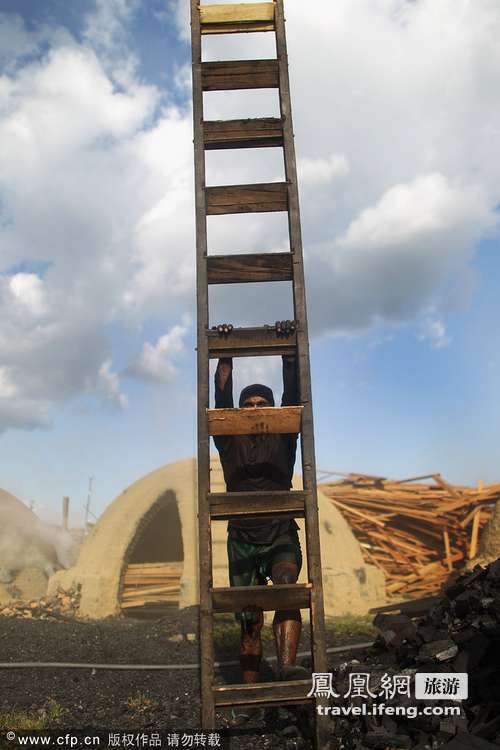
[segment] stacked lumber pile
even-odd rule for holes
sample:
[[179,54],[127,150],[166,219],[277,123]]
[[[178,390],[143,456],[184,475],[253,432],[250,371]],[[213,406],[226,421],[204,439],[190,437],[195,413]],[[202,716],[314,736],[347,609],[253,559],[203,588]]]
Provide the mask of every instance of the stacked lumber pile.
[[72,619],[77,616],[78,612],[80,597],[80,593],[79,589],[73,588],[67,591],[59,588],[55,595],[51,597],[44,597],[27,601],[17,600],[13,600],[4,605],[0,605],[0,616],[6,616],[27,619],[56,620],[63,620]]
[[122,609],[140,608],[147,605],[164,603],[171,604],[179,601],[180,591],[180,583],[183,567],[183,562],[169,562],[167,563],[143,563],[129,564],[124,572],[121,605]]
[[466,563],[477,555],[479,536],[491,517],[495,504],[500,498],[500,484],[474,488],[450,485],[438,474],[415,479],[432,479],[431,483],[417,483],[412,479],[396,481],[378,477],[350,474],[340,481],[321,485],[321,489],[345,517],[361,545],[365,561],[381,568],[386,576],[387,596],[414,598],[438,592],[444,583],[455,575]]
[[[345,695],[349,685],[349,673],[368,673],[370,690],[374,697],[354,698],[368,704],[367,722],[354,716],[338,721],[335,731],[346,739],[343,747],[347,749],[390,748],[421,750],[444,747],[448,750],[494,750],[500,745],[500,682],[498,678],[500,631],[500,559],[484,568],[477,564],[473,570],[459,576],[443,593],[423,617],[412,617],[413,602],[402,603],[399,614],[378,613],[373,622],[380,634],[372,647],[364,654],[358,653],[358,659],[342,664],[335,670],[334,685],[341,697]],[[468,698],[459,703],[445,698],[434,699],[447,684],[446,675],[468,673]],[[429,698],[416,698],[415,675],[422,672],[432,673],[436,690],[430,691]],[[454,715],[423,714],[423,706],[454,705],[460,705],[460,712]],[[405,675],[410,689],[395,694],[384,692],[384,682],[387,687],[395,677]],[[373,703],[384,703],[388,706],[405,707],[405,712],[369,715]],[[343,698],[334,700],[341,706]]]

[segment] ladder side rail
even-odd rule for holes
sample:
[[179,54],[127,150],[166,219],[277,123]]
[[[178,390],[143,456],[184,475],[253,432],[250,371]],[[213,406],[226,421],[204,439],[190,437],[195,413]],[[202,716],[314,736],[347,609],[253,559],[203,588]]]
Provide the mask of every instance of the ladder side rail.
[[[300,400],[304,407],[302,436],[307,439],[302,440],[303,460],[303,469],[304,489],[316,491],[313,420],[312,413],[312,400],[309,360],[308,330],[303,263],[303,254],[297,177],[292,116],[291,111],[287,53],[283,11],[283,0],[275,0],[276,8],[276,37],[280,82],[279,92],[281,115],[283,119],[284,139],[284,152],[285,174],[288,186],[288,216],[290,243],[292,256],[294,309],[295,316],[299,323],[297,334],[297,349],[299,361],[299,376]],[[303,445],[309,441],[309,446]]]
[[[299,370],[300,401],[303,407],[301,442],[302,452],[304,489],[309,490],[312,498],[310,505],[313,511],[311,519],[313,528],[318,525],[314,521],[314,514],[317,522],[317,495],[311,384],[309,358],[308,332],[303,261],[302,239],[300,223],[299,202],[293,129],[290,101],[287,54],[282,0],[276,0],[276,31],[278,56],[280,61],[280,101],[281,113],[284,120],[285,141],[284,146],[285,173],[288,184],[289,198],[289,227],[291,250],[293,257],[293,284],[295,316],[299,322],[297,334],[297,347]],[[318,558],[312,565],[313,570],[317,567],[321,583],[321,573],[319,553],[319,535],[312,554]]]
[[198,453],[198,514],[200,574],[199,583],[200,611],[200,677],[202,698],[201,703],[201,723],[204,730],[213,731],[215,727],[215,705],[213,695],[214,669],[213,620],[212,599],[210,593],[212,585],[212,556],[211,533],[208,497],[210,486],[210,464],[208,424],[206,410],[209,405],[209,365],[207,332],[209,323],[207,269],[207,237],[203,119],[203,95],[201,65],[201,32],[198,0],[191,0],[191,34],[193,89],[193,122],[195,177],[197,306],[197,415]]
[[[277,55],[279,62],[279,94],[281,115],[283,119],[285,176],[288,183],[288,215],[290,246],[293,257],[293,282],[294,314],[299,323],[297,334],[297,347],[300,403],[304,406],[302,421],[301,444],[304,489],[308,491],[305,510],[306,551],[309,581],[313,584],[311,593],[310,620],[314,672],[327,672],[327,667],[319,527],[311,385],[303,255],[293,127],[290,94],[283,0],[275,0],[275,19]],[[331,747],[331,734],[332,725],[328,717],[316,715],[315,728],[315,750],[326,750]],[[316,698],[316,707],[325,706],[328,702],[322,698]]]

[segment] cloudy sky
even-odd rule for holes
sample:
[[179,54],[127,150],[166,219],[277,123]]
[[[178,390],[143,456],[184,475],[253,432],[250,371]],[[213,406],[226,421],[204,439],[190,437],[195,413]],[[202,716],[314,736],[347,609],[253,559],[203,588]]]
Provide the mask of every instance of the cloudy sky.
[[[157,466],[195,454],[195,264],[188,0],[0,0],[0,485],[36,507],[42,516],[58,518],[62,495],[71,496],[72,522],[80,523],[90,475],[93,479],[92,507],[96,515],[127,485]],[[439,471],[452,482],[498,481],[500,351],[498,346],[500,162],[500,6],[497,0],[321,0],[313,4],[287,0],[286,14],[309,310],[318,467],[401,477]],[[291,316],[289,284],[219,287],[211,292],[211,323],[260,324]],[[209,252],[226,253],[288,250],[286,216],[277,214],[209,218]],[[207,183],[213,185],[279,180],[284,175],[280,149],[207,154]],[[206,119],[277,115],[277,94],[273,90],[205,94]],[[204,38],[204,60],[273,57],[271,33]],[[279,361],[241,360],[235,363],[236,389],[250,380],[265,380],[279,392]]]

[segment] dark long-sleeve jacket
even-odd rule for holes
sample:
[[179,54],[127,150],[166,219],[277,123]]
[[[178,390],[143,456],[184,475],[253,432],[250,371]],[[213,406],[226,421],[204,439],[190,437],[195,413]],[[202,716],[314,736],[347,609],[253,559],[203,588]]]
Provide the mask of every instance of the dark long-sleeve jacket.
[[[214,436],[214,441],[219,453],[228,492],[246,492],[273,490],[287,490],[291,489],[298,435],[294,434],[275,434],[224,436]],[[260,544],[271,544],[276,537],[292,528],[298,528],[295,521],[266,516],[266,518],[233,520],[228,523],[229,534],[242,541]],[[284,388],[281,406],[297,405],[298,401],[298,391],[295,359],[283,358],[283,382]],[[225,359],[225,363],[231,363],[231,371],[222,390],[220,386],[219,373],[219,364],[215,376],[215,408],[233,408],[232,361]]]

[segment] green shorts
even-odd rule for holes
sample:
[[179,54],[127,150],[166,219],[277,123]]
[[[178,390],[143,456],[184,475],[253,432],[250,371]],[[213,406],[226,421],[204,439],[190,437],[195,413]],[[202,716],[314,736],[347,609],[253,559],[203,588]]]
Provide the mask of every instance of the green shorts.
[[[299,538],[296,528],[287,533],[280,535],[270,544],[256,544],[243,542],[233,538],[229,532],[227,544],[229,567],[230,586],[253,586],[258,585],[271,577],[272,568],[276,563],[286,561],[296,564],[299,574],[302,563],[302,557]],[[237,620],[243,619],[247,621],[254,621],[257,615],[252,609],[235,615]]]

